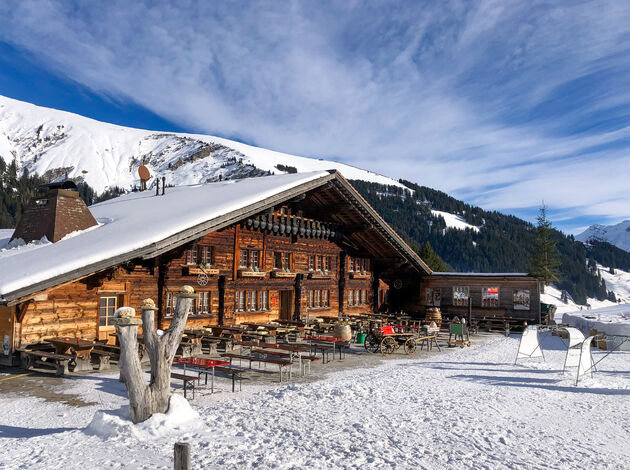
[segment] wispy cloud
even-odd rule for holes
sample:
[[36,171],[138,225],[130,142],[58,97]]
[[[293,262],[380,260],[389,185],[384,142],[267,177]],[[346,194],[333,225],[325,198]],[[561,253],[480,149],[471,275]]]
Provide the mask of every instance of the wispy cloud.
[[81,4],[50,0],[12,2],[0,4],[0,39],[24,49],[58,73],[106,95],[131,100],[179,124],[198,131],[239,138],[254,144],[296,154],[334,158],[447,191],[490,209],[525,210],[544,202],[562,212],[563,227],[569,229],[585,223],[579,216],[589,215],[603,220],[630,217],[630,193],[627,181],[630,165],[630,6],[621,2],[571,2],[556,6],[535,2],[329,2],[136,2],[116,1]]

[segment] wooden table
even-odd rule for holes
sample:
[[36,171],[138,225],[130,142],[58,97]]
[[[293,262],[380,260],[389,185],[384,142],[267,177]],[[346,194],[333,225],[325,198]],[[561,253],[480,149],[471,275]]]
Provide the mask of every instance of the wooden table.
[[93,370],[90,358],[90,354],[96,344],[97,343],[79,338],[65,337],[57,337],[44,340],[47,342],[52,344],[55,348],[56,354],[65,355],[71,355],[75,357],[74,361],[75,363],[73,371],[91,371]]

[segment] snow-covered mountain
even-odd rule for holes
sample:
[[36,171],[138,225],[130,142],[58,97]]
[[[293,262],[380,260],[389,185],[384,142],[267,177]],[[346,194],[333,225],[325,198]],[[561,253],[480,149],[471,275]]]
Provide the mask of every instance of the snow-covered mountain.
[[610,243],[626,251],[630,251],[630,220],[626,220],[614,225],[592,225],[583,232],[575,237],[578,241],[586,242],[593,239]]
[[279,168],[293,167],[301,172],[319,170],[337,169],[347,178],[400,186],[398,182],[382,175],[333,161],[296,156],[255,147],[226,139],[205,135],[157,132],[124,127],[101,122],[70,113],[42,107],[0,96],[0,155],[7,163],[16,158],[20,167],[53,178],[82,178],[99,192],[115,186],[129,189],[139,182],[137,171],[142,163],[148,167],[153,178],[165,176],[168,184],[179,185],[215,181],[221,178],[234,178],[260,175],[266,172],[283,173]]

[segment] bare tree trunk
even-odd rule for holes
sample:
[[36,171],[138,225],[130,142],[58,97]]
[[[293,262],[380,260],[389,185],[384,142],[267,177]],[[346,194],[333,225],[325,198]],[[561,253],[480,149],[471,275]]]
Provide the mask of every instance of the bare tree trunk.
[[159,337],[156,331],[154,316],[156,308],[154,302],[150,299],[145,300],[142,309],[142,320],[144,341],[151,365],[151,376],[148,384],[144,377],[138,353],[137,336],[137,324],[129,324],[130,320],[122,318],[116,327],[119,337],[121,349],[120,365],[121,369],[121,376],[127,387],[130,402],[131,418],[134,423],[143,422],[155,413],[166,413],[169,404],[171,364],[181,340],[190,308],[195,295],[193,289],[188,286],[184,286],[178,295],[176,308],[169,328]]

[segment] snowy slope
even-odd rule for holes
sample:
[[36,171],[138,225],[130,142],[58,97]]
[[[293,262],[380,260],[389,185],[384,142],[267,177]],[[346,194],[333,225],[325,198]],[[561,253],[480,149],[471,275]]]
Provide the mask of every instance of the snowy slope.
[[[555,316],[557,321],[561,321],[564,314],[579,311],[587,311],[593,309],[599,309],[617,306],[617,303],[607,300],[602,301],[592,298],[587,299],[588,305],[580,305],[574,302],[569,295],[567,304],[562,302],[561,297],[562,292],[553,285],[545,287],[545,291],[541,296],[541,302],[556,305],[557,309]],[[617,299],[620,304],[630,304],[630,273],[617,269],[614,275],[609,273],[609,268],[598,265],[599,272],[606,285],[607,291],[613,291]]]
[[470,224],[465,221],[461,216],[454,214],[442,211],[435,210],[431,210],[432,214],[437,217],[441,217],[444,218],[447,227],[450,228],[462,230],[467,229],[471,229],[476,232],[479,232],[479,227]]
[[614,225],[592,225],[583,232],[575,237],[578,241],[586,242],[593,239],[610,243],[626,251],[630,251],[630,220],[626,220]]
[[215,181],[221,177],[232,179],[245,176],[258,176],[268,171],[284,173],[276,168],[278,164],[293,167],[302,172],[338,169],[347,179],[357,179],[384,184],[402,186],[398,181],[362,169],[336,162],[296,156],[259,148],[213,136],[178,133],[166,133],[122,127],[93,120],[75,114],[37,106],[0,96],[0,157],[8,162],[16,158],[21,168],[54,178],[67,175],[72,178],[83,178],[99,192],[115,185],[127,189],[138,183],[137,168],[144,163],[154,176],[165,176],[168,184],[181,185]]

